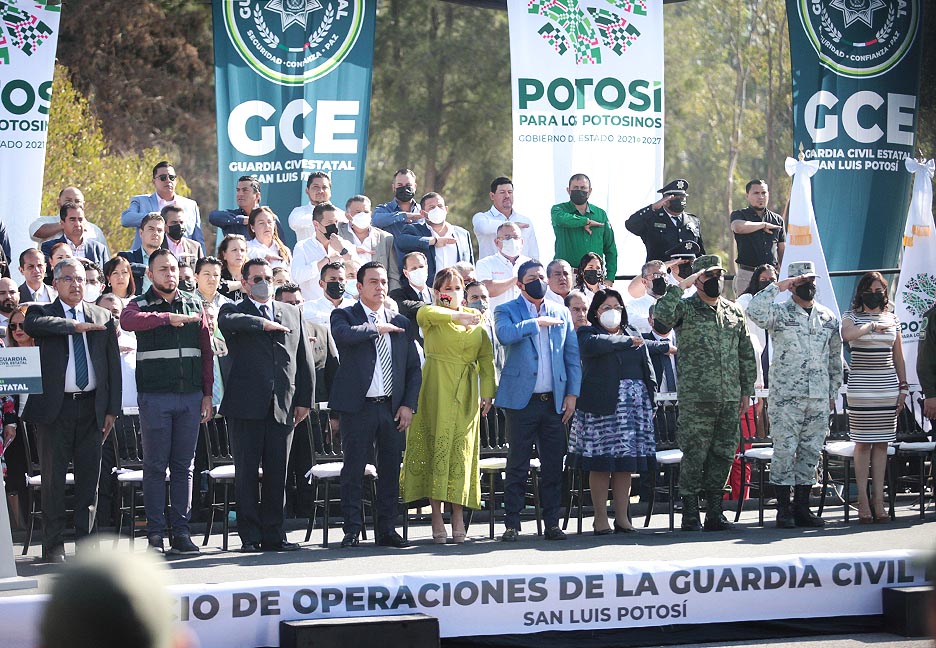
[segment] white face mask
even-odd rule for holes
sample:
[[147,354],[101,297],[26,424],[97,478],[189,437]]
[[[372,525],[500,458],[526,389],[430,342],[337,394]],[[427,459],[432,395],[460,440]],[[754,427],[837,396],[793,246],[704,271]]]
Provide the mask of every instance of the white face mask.
[[444,222],[446,218],[446,211],[440,207],[437,206],[428,212],[427,218],[431,224],[440,224]]
[[424,267],[408,271],[407,275],[411,285],[422,287],[424,287],[428,278],[428,269]]
[[371,224],[371,214],[366,212],[360,212],[352,217],[352,225],[359,229],[368,229]]
[[604,328],[608,330],[613,330],[619,327],[622,320],[622,312],[612,309],[601,313],[599,317],[599,321]]
[[522,241],[519,239],[506,239],[501,241],[501,251],[507,256],[512,257],[516,257],[520,255],[522,248]]
[[100,295],[100,290],[99,286],[86,284],[84,288],[84,293],[83,300],[89,303],[93,303],[97,300]]
[[350,281],[346,283],[345,289],[346,293],[350,295],[354,298],[358,298],[358,291],[356,283],[354,281]]

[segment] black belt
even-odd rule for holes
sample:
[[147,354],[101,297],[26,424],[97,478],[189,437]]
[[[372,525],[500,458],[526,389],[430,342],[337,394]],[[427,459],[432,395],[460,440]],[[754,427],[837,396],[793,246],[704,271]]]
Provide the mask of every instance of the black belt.
[[531,400],[535,400],[539,401],[546,402],[553,400],[553,392],[543,392],[541,393],[533,393],[531,399]]
[[754,267],[746,265],[739,263],[735,264],[741,269],[752,272],[756,270],[756,267]]
[[67,392],[64,393],[64,398],[77,401],[92,398],[95,396],[95,390],[86,391],[74,392],[71,393]]
[[386,396],[369,397],[365,397],[365,402],[376,403],[380,403],[389,402],[391,397],[384,395]]

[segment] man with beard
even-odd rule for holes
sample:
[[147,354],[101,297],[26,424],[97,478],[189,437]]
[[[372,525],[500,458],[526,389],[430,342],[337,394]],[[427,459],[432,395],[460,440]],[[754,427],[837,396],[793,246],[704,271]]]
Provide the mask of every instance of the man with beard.
[[657,191],[662,194],[662,198],[656,202],[641,209],[629,217],[625,223],[625,227],[643,240],[647,253],[646,260],[670,259],[669,251],[681,243],[691,241],[698,244],[701,256],[706,253],[702,238],[699,218],[685,211],[687,203],[689,182],[683,179],[676,179]]
[[737,268],[733,284],[735,295],[741,295],[747,288],[754,270],[760,265],[767,264],[780,268],[785,247],[784,222],[782,216],[771,211],[767,207],[770,195],[766,181],[754,179],[746,184],[746,197],[749,204],[747,208],[733,211],[730,216],[730,226],[735,238],[738,254],[736,261]]
[[[754,323],[768,331],[773,344],[773,356],[770,366],[769,384],[771,392],[769,416],[774,449],[769,478],[778,497],[776,526],[783,528],[824,526],[824,522],[809,511],[809,494],[816,477],[816,469],[829,427],[829,411],[843,381],[840,323],[831,310],[815,302],[816,276],[813,262],[796,262],[789,264],[787,279],[767,286],[754,297],[747,309],[747,315]],[[777,294],[786,290],[793,292],[792,299],[774,304]],[[791,486],[794,494],[792,513],[790,506]]]
[[592,251],[603,259],[605,270],[605,285],[612,286],[617,269],[617,252],[613,233],[606,211],[589,203],[592,190],[589,177],[584,174],[575,174],[570,179],[567,189],[571,201],[554,205],[551,209],[551,218],[555,236],[555,257],[566,261],[573,267],[577,267],[585,254]]
[[[680,468],[679,486],[683,499],[682,530],[696,531],[702,528],[699,515],[699,496],[704,492],[709,502],[704,527],[708,532],[733,528],[722,513],[722,497],[739,438],[739,419],[749,407],[756,376],[755,354],[749,338],[743,310],[722,296],[724,270],[717,256],[705,254],[692,263],[692,274],[677,286],[670,286],[654,308],[654,324],[676,329],[680,352],[677,370],[678,396],[680,411],[677,438],[684,455]],[[696,286],[696,294],[682,300],[684,290]]]
[[152,286],[143,294],[131,300],[121,314],[120,322],[122,329],[135,332],[137,337],[136,376],[144,458],[143,471],[143,489],[149,548],[161,554],[164,550],[164,535],[166,531],[166,469],[170,470],[169,497],[172,534],[170,549],[171,553],[194,554],[200,552],[190,537],[189,521],[191,512],[192,466],[200,424],[207,421],[212,412],[212,390],[214,371],[211,332],[201,297],[178,289],[179,266],[176,257],[165,248],[159,248],[149,256],[147,274]]
[[4,277],[0,279],[0,330],[5,334],[9,319],[13,312],[19,306],[19,289],[12,279]]

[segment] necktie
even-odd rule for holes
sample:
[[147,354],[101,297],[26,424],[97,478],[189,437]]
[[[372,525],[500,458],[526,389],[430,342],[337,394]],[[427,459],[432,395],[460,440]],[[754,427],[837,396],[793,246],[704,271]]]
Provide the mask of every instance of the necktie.
[[[74,355],[75,375],[76,384],[82,392],[89,383],[87,359],[83,337],[82,333],[77,333],[72,335]],[[69,309],[73,320],[77,320],[76,311],[74,307]]]
[[[392,360],[389,345],[383,335],[378,334],[375,343],[378,359],[381,369],[385,391],[385,395],[390,395],[392,392]],[[371,312],[371,318],[375,326],[378,322],[376,312]]]
[[260,311],[262,316],[267,319],[271,319],[268,306],[267,307],[265,304],[260,306]]
[[673,360],[672,356],[666,355],[663,358],[663,370],[667,388],[671,391],[676,391],[676,385],[675,374],[673,366]]

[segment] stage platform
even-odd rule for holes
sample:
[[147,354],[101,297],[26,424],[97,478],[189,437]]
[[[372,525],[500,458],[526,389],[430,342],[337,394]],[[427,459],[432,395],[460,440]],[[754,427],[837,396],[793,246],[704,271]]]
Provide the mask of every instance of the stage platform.
[[[838,617],[850,604],[834,598],[853,596],[842,588],[816,593],[813,584],[801,581],[797,590],[793,584],[804,575],[802,558],[819,556],[837,566],[871,560],[889,564],[891,584],[913,580],[905,565],[917,565],[916,553],[936,550],[936,513],[930,503],[924,520],[920,520],[914,499],[899,499],[896,522],[861,526],[853,513],[850,524],[844,524],[841,505],[825,511],[826,528],[781,530],[772,525],[773,512],[768,510],[765,527],[757,527],[757,510],[748,503],[735,530],[721,533],[668,532],[666,514],[655,515],[650,528],[637,534],[592,536],[590,518],[584,521],[582,536],[575,534],[576,520],[571,519],[566,541],[549,542],[537,536],[535,520],[525,521],[519,542],[510,544],[489,539],[487,522],[476,522],[469,531],[469,541],[462,545],[433,545],[429,523],[410,525],[411,547],[399,550],[374,546],[372,534],[354,549],[340,549],[341,529],[330,529],[331,548],[321,548],[322,532],[317,528],[308,544],[304,542],[305,529],[295,524],[287,539],[304,544],[302,551],[287,553],[240,554],[235,550],[221,551],[221,534],[215,534],[199,556],[166,557],[179,595],[190,595],[188,612],[196,612],[191,601],[204,592],[223,600],[234,592],[260,591],[266,587],[280,588],[287,600],[306,580],[325,602],[324,588],[406,583],[413,586],[430,581],[452,583],[515,576],[526,579],[526,596],[536,592],[530,575],[541,574],[567,580],[566,595],[591,574],[605,574],[605,597],[611,596],[610,604],[620,603],[624,574],[629,574],[626,587],[634,591],[640,573],[657,573],[660,590],[673,570],[728,566],[755,571],[767,565],[789,581],[775,591],[727,591],[722,603],[710,591],[701,606],[734,606],[755,595],[783,596],[803,602],[808,593]],[[18,575],[39,579],[39,589],[1,593],[0,611],[8,601],[3,599],[45,592],[60,568],[39,563],[39,546],[32,547],[28,555],[16,557]],[[754,610],[737,619],[753,629],[752,620],[788,618],[757,602]],[[860,624],[840,630],[843,634],[881,630],[880,619],[862,612]],[[491,636],[443,641],[443,645],[532,645],[524,642],[490,643]],[[675,633],[658,644],[689,644],[710,639],[705,634],[691,633],[681,639]],[[752,640],[772,636],[746,632],[736,626],[722,640]],[[694,593],[674,592],[682,600],[684,619],[699,620],[691,614]],[[513,635],[518,638],[548,637],[568,628],[568,617],[561,628],[544,626],[541,633]],[[834,631],[834,625],[820,625],[804,624],[800,634],[818,635]],[[582,592],[566,599],[582,610],[594,603]],[[554,602],[545,609],[567,608],[559,591],[548,593]],[[448,637],[465,636],[461,629],[471,625],[460,622],[449,631]],[[283,601],[282,619],[298,617],[288,605]],[[468,606],[446,612],[451,615],[475,614]],[[917,646],[913,641],[896,637],[891,645]],[[121,537],[116,550],[128,551],[130,540]],[[134,550],[144,552],[146,540],[138,537]],[[825,588],[830,586],[824,567],[818,567]],[[678,627],[671,619],[649,625]],[[241,543],[233,533],[229,543],[233,550]],[[862,570],[856,569],[837,572],[847,577]],[[915,566],[917,585],[923,580],[922,571]],[[537,633],[540,628],[525,627],[520,633]],[[656,645],[649,640],[628,645]],[[648,626],[647,618],[635,626]],[[108,542],[102,550],[113,550]],[[302,603],[312,609],[308,598]],[[250,645],[276,645],[261,642]]]

